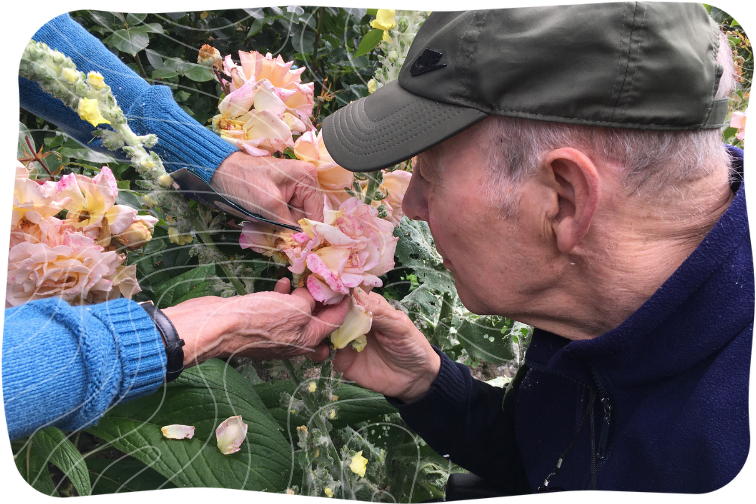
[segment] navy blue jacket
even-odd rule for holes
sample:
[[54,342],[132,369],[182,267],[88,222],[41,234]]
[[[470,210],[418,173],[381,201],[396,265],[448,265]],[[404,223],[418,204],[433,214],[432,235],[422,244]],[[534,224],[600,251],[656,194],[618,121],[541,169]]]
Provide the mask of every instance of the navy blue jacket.
[[[556,466],[561,455],[567,451],[558,473],[551,478],[549,488],[701,493],[718,489],[733,479],[743,467],[749,451],[748,388],[754,317],[754,276],[744,188],[740,187],[729,208],[692,254],[640,308],[616,328],[592,340],[573,341],[536,329],[526,355],[526,363],[506,392],[473,379],[467,368],[442,355],[441,371],[428,394],[407,405],[393,399],[406,423],[425,439],[432,448],[468,470],[497,484],[511,494],[535,492]],[[742,151],[731,149],[737,163],[742,167]]]

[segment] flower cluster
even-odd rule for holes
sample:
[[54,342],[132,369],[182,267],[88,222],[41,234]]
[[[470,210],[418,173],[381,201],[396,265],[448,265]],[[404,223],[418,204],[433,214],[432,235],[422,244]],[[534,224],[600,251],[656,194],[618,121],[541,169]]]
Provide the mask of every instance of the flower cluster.
[[384,30],[382,42],[379,44],[383,54],[378,56],[379,64],[376,70],[375,77],[368,82],[368,91],[372,93],[389,82],[398,78],[400,70],[404,63],[413,39],[429,14],[422,11],[397,11],[386,9],[378,9],[375,19],[371,23],[371,27]]
[[736,136],[737,140],[743,141],[745,136],[745,132],[747,113],[747,108],[744,112],[736,111],[732,113],[731,120],[729,126],[738,129]]
[[[317,170],[319,187],[324,193],[325,222],[300,221],[304,233],[282,231],[252,223],[244,223],[240,239],[241,246],[278,259],[289,266],[300,286],[306,286],[316,300],[325,304],[337,304],[357,285],[367,289],[383,285],[379,277],[393,268],[396,242],[392,231],[402,218],[401,204],[412,174],[405,171],[381,172],[379,176],[356,179],[354,174],[338,165],[326,150],[321,134],[311,125],[314,84],[301,84],[302,69],[292,69],[293,63],[255,52],[239,51],[240,66],[227,55],[221,67],[225,78],[217,74],[226,93],[213,120],[214,127],[221,137],[254,156],[272,156],[289,148],[299,160],[313,164]],[[353,341],[354,348],[363,349],[373,315],[351,301],[347,322],[330,337],[337,349]],[[218,68],[219,54],[211,46],[202,46],[200,58],[202,63]],[[392,28],[388,19],[384,19],[386,30]]]
[[239,51],[240,65],[236,64],[228,54],[223,61],[223,73],[228,79],[222,78],[221,84],[228,92],[219,105],[219,113],[212,120],[213,127],[222,137],[253,156],[268,156],[294,146],[293,135],[298,135],[313,129],[311,121],[314,98],[314,83],[301,83],[300,76],[304,68],[292,69],[293,62],[285,62],[280,55],[274,58],[269,54],[264,56],[260,53]]
[[[140,290],[136,277],[136,267],[123,265],[126,255],[117,250],[117,243],[133,249],[139,248],[152,238],[153,226],[158,220],[151,216],[140,215],[131,207],[115,204],[118,190],[115,178],[106,166],[93,178],[71,174],[63,176],[58,182],[48,181],[41,183],[29,177],[29,171],[19,162],[16,168],[6,298],[8,306],[16,306],[34,299],[58,297],[73,303],[95,303],[122,296],[130,298]],[[57,217],[65,211],[65,218]]]

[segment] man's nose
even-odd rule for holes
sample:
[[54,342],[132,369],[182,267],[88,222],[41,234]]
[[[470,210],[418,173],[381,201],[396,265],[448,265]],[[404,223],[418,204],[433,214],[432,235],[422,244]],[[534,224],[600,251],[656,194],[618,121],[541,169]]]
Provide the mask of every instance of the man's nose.
[[413,174],[402,202],[402,209],[404,214],[410,219],[428,221],[426,185],[422,178]]

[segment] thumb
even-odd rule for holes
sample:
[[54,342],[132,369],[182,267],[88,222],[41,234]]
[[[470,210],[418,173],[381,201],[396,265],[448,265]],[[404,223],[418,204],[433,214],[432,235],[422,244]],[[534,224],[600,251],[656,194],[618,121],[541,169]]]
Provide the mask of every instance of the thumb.
[[343,300],[335,305],[327,305],[311,318],[305,330],[305,334],[308,340],[319,342],[324,338],[340,327],[343,323],[347,313],[349,305],[349,296],[345,296]]
[[404,334],[407,332],[407,324],[414,326],[407,316],[401,311],[394,308],[380,295],[376,293],[365,293],[360,287],[353,290],[356,303],[372,313],[372,330],[376,330],[388,336]]

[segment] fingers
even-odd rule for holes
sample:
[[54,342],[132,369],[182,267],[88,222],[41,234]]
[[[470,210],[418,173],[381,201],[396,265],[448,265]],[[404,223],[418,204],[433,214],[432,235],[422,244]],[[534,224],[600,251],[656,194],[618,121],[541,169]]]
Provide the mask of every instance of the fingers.
[[330,354],[330,348],[324,342],[313,349],[312,353],[305,355],[308,359],[314,362],[320,362],[326,359]]
[[291,285],[290,279],[285,277],[278,280],[274,288],[274,291],[280,293],[285,294],[289,294]]
[[393,308],[381,295],[374,293],[366,293],[360,288],[354,289],[354,297],[356,302],[367,310],[371,312],[373,316],[372,323],[372,328],[381,332],[388,336],[401,336],[416,329],[411,320],[402,312]]
[[310,306],[310,312],[312,313],[316,306],[316,300],[312,296],[307,289],[303,287],[300,287],[291,292],[291,295],[301,298],[308,302]]
[[[354,359],[358,356],[358,352],[348,344],[344,349],[339,349],[336,353],[333,360],[334,371],[341,373],[347,372],[353,363]],[[345,374],[345,378],[351,380],[354,378]]]
[[343,324],[345,318],[349,307],[349,297],[345,296],[343,300],[338,304],[325,306],[316,316],[312,317],[305,330],[309,340],[319,342],[334,331]]

